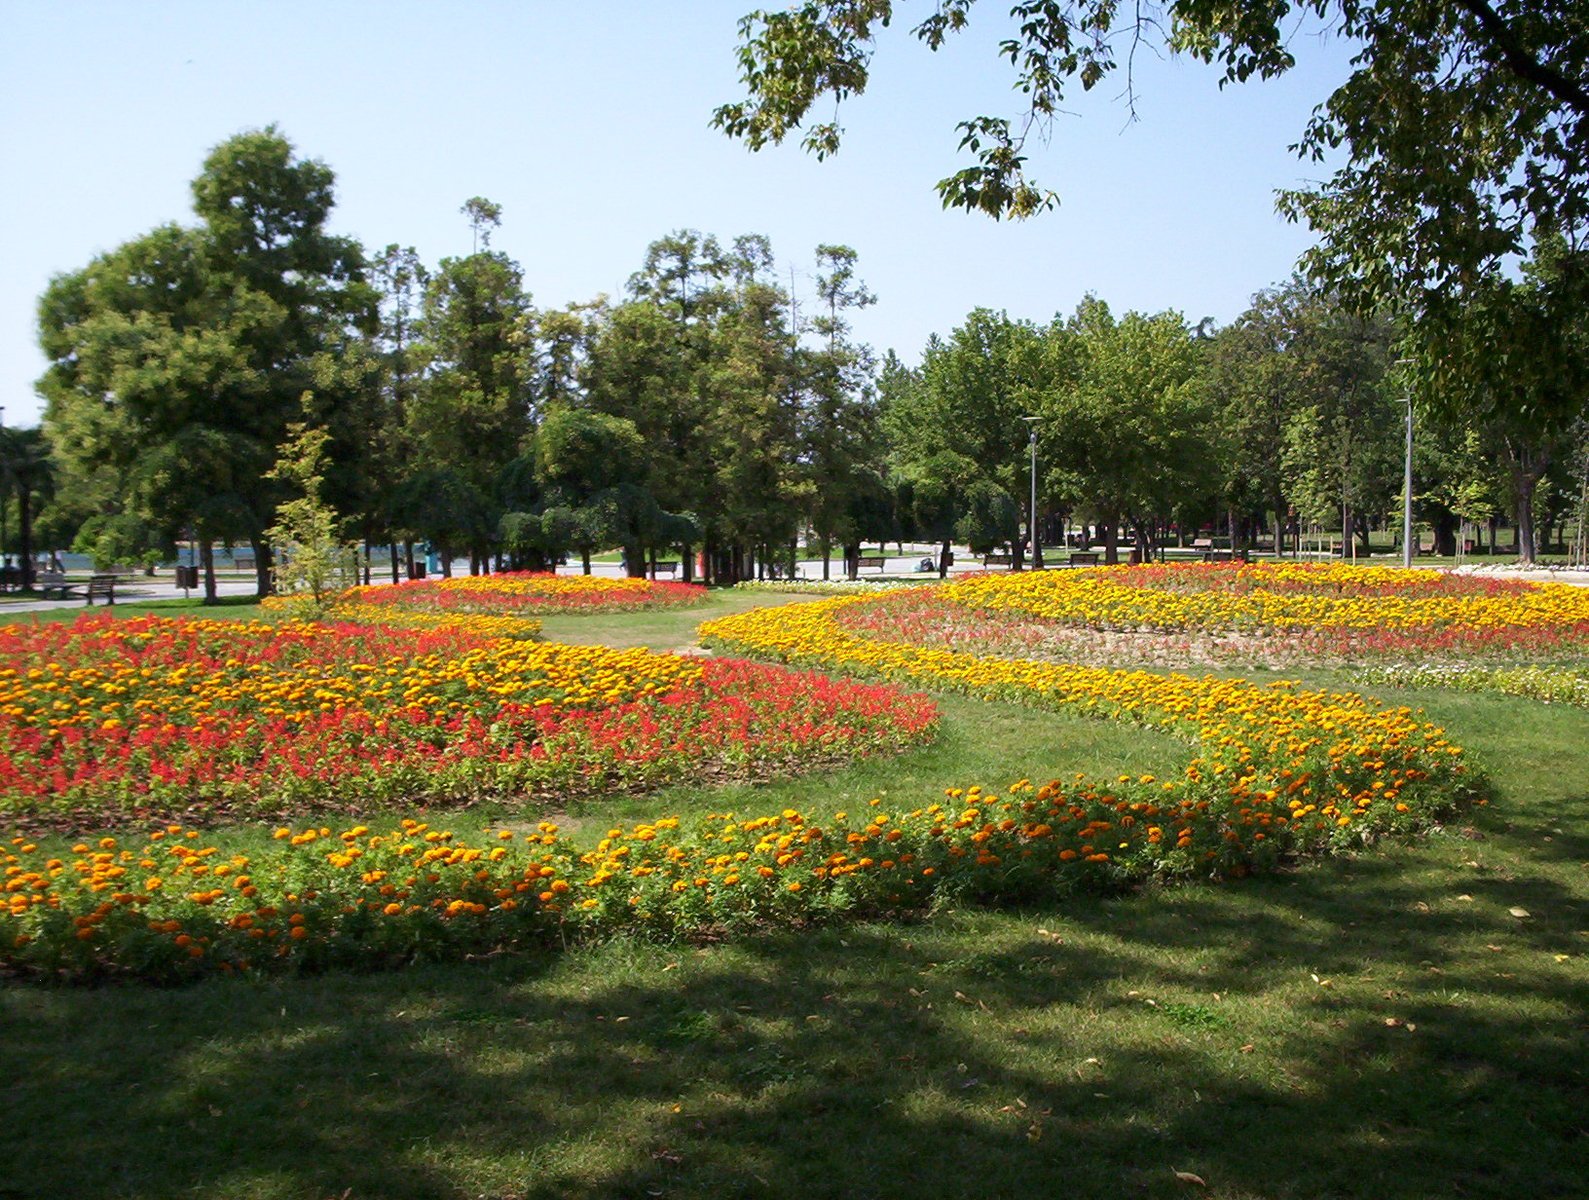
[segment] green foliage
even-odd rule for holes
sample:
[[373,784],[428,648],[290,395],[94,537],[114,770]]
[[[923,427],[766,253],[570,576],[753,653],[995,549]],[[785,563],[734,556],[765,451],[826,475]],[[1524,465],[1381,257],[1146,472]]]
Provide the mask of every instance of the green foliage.
[[150,568],[170,559],[175,551],[174,545],[150,525],[133,513],[94,514],[81,524],[71,545],[73,552],[89,555],[95,570],[106,571],[116,566],[137,565]]
[[1217,462],[1211,413],[1205,392],[1196,385],[1197,352],[1182,316],[1169,312],[1149,316],[1131,311],[1117,320],[1103,301],[1088,296],[1064,325],[1057,322],[1047,331],[1044,364],[1038,395],[1040,457],[1047,465],[1045,492],[1103,522],[1108,552],[1113,557],[1112,528],[1121,520],[1136,524],[1143,539],[1151,521],[1214,491]]
[[[974,527],[980,540],[1004,529],[993,541],[1019,541],[1018,529],[1004,520],[1004,502],[1027,492],[1029,430],[1020,417],[1033,412],[1046,379],[1042,332],[1033,325],[978,308],[945,339],[930,339],[918,371],[905,371],[893,363],[885,368],[882,422],[889,439],[894,468],[910,485],[910,509],[918,535],[947,541]],[[1003,493],[1004,500],[995,502],[995,493],[986,484]]]
[[[936,185],[945,206],[1016,219],[1053,207],[1056,198],[1027,177],[1026,139],[1044,139],[1076,87],[1089,92],[1124,66],[1123,100],[1135,115],[1133,60],[1138,51],[1158,44],[1213,64],[1225,84],[1279,76],[1294,68],[1300,31],[1328,32],[1355,48],[1350,78],[1320,103],[1293,148],[1303,160],[1332,163],[1334,173],[1317,185],[1280,194],[1280,212],[1315,229],[1320,240],[1302,256],[1305,269],[1361,314],[1390,305],[1434,329],[1455,329],[1472,301],[1484,297],[1497,270],[1559,231],[1579,241],[1589,221],[1589,10],[1571,0],[1169,0],[1122,7],[1113,0],[1021,0],[1008,11],[1012,28],[997,44],[1021,100],[1014,116],[978,115],[958,122],[961,149],[973,161]],[[803,0],[783,11],[754,11],[740,21],[738,59],[745,97],[715,110],[714,125],[757,151],[803,129],[805,148],[821,158],[836,152],[842,136],[836,116],[811,117],[814,107],[858,97],[871,82],[872,58],[898,7],[889,0]],[[910,33],[934,52],[971,23],[977,0],[931,6]]]
[[272,127],[235,136],[213,149],[193,187],[196,228],[167,225],[101,256],[82,271],[56,278],[39,303],[40,338],[50,365],[39,386],[46,400],[45,422],[68,481],[90,493],[106,514],[125,513],[171,538],[190,526],[202,541],[230,538],[259,544],[281,492],[269,469],[304,391],[316,393],[320,421],[333,431],[346,429],[365,386],[365,364],[356,342],[374,327],[374,295],[364,283],[360,248],[325,231],[332,205],[332,172],[322,163],[297,158],[290,143]]
[[[278,459],[269,475],[298,493],[278,504],[276,523],[264,532],[280,552],[275,571],[276,590],[288,600],[291,614],[310,621],[325,616],[336,593],[358,583],[358,549],[338,539],[339,515],[322,499],[328,432],[300,421],[288,425],[288,439],[281,445]],[[310,408],[310,397],[303,397],[306,413]]]
[[1425,320],[1415,328],[1408,344],[1415,357],[1414,381],[1422,409],[1443,421],[1466,423],[1499,449],[1519,533],[1519,553],[1526,562],[1536,558],[1535,519],[1536,491],[1555,462],[1573,453],[1581,424],[1589,410],[1589,322],[1584,316],[1589,300],[1589,255],[1555,234],[1538,242],[1519,280],[1494,269],[1469,287],[1466,306],[1440,320]]
[[35,550],[34,525],[41,506],[53,496],[57,471],[51,455],[49,441],[41,429],[13,429],[0,425],[0,506],[6,506],[15,498],[19,525],[16,543],[4,546],[7,552],[16,551],[22,568],[24,586],[31,586]]

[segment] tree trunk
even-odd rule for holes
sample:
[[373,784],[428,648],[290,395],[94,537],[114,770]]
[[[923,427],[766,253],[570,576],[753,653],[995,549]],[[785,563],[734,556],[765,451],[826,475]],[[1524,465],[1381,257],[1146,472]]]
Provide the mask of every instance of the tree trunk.
[[582,573],[587,576],[592,575],[591,551],[587,548],[581,548],[580,553],[582,568]]
[[394,585],[400,582],[400,571],[399,550],[394,541],[388,545],[391,580]]
[[274,580],[273,575],[274,559],[272,549],[268,543],[251,537],[250,544],[254,551],[256,578],[256,595],[261,598],[274,594]]
[[33,556],[31,497],[28,485],[24,484],[18,488],[18,503],[20,566],[20,583],[23,590],[31,590],[35,578]]
[[201,531],[199,535],[200,541],[200,559],[203,571],[204,589],[203,604],[208,605],[216,604],[218,598],[214,565],[213,545],[207,533]]
[[944,540],[941,546],[938,565],[938,574],[940,579],[946,578],[952,557],[952,543],[948,540]]
[[1440,513],[1434,520],[1434,553],[1440,556],[1455,557],[1458,528],[1457,518],[1452,513]]
[[823,570],[822,579],[827,582],[830,578],[831,562],[831,542],[828,538],[823,538],[820,543],[822,552],[823,566]]
[[1542,472],[1520,471],[1514,475],[1514,492],[1516,511],[1516,551],[1521,564],[1533,565],[1537,555],[1536,534],[1533,513],[1533,503],[1539,477]]
[[452,578],[452,553],[450,548],[445,546],[438,546],[437,551],[442,577],[448,579]]
[[1104,560],[1107,565],[1117,565],[1119,561],[1119,549],[1118,526],[1113,516],[1098,524],[1103,537],[1104,553]]
[[646,577],[647,558],[645,549],[639,545],[625,546],[624,553],[627,577],[642,579]]

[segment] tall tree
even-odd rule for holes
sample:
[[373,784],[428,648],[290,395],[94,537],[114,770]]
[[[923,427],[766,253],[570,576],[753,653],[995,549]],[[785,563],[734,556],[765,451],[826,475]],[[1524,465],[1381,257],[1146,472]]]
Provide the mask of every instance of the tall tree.
[[[118,491],[168,537],[191,526],[205,545],[218,536],[245,539],[255,548],[260,592],[269,590],[270,554],[264,531],[280,495],[268,471],[303,391],[315,391],[320,419],[334,423],[356,401],[364,384],[351,347],[373,322],[374,308],[358,245],[325,230],[333,201],[331,171],[320,162],[301,159],[273,127],[236,136],[212,150],[192,188],[199,227],[166,226],[102,256],[83,271],[55,279],[40,302],[41,343],[52,364],[39,386],[46,399],[46,421],[68,471],[118,475]],[[206,569],[206,596],[213,599],[213,570]]]
[[1555,461],[1572,445],[1577,425],[1589,408],[1589,290],[1589,252],[1572,246],[1561,236],[1542,238],[1519,280],[1494,271],[1473,289],[1456,325],[1419,324],[1410,343],[1417,357],[1421,409],[1449,422],[1459,416],[1472,422],[1503,450],[1503,461],[1510,479],[1520,558],[1529,563],[1537,554],[1534,517],[1535,489]]
[[1294,506],[1293,483],[1307,493],[1302,505],[1316,523],[1329,510],[1339,519],[1346,494],[1364,497],[1381,494],[1386,486],[1384,452],[1395,434],[1383,404],[1349,401],[1378,386],[1390,329],[1383,321],[1366,323],[1344,311],[1339,298],[1299,277],[1257,294],[1243,315],[1212,339],[1203,367],[1221,438],[1221,493],[1233,527],[1247,514],[1269,521],[1278,553]]
[[0,504],[16,500],[18,521],[16,548],[20,559],[20,583],[23,588],[31,588],[34,581],[34,521],[41,504],[51,496],[54,487],[55,471],[47,438],[41,428],[11,428],[0,425]]
[[470,522],[470,543],[447,548],[469,550],[472,572],[487,569],[498,518],[490,513],[502,470],[528,448],[535,425],[532,340],[533,312],[519,264],[503,253],[483,250],[461,259],[444,259],[426,285],[419,328],[427,361],[426,374],[409,411],[409,430],[418,452],[435,469],[444,469],[453,475],[449,491],[461,486],[474,494],[466,508],[481,518]]
[[1044,460],[1054,464],[1047,475],[1057,493],[1091,512],[1102,529],[1107,562],[1118,561],[1117,529],[1124,522],[1134,527],[1138,552],[1144,561],[1153,550],[1154,530],[1188,497],[1204,495],[1214,487],[1211,418],[1203,392],[1196,384],[1197,353],[1184,320],[1172,311],[1149,316],[1131,311],[1117,320],[1104,302],[1089,295],[1062,329],[1052,329],[1049,336],[1061,339],[1064,357],[1075,356],[1069,369],[1054,376],[1039,408]]
[[422,373],[421,353],[416,345],[419,305],[429,281],[429,273],[416,250],[391,243],[371,261],[371,275],[379,295],[380,323],[374,338],[374,353],[378,369],[376,400],[370,413],[369,438],[365,460],[373,496],[372,513],[365,541],[376,528],[385,534],[394,548],[390,568],[394,584],[400,575],[395,546],[399,537],[404,541],[407,573],[413,574],[412,531],[400,529],[393,510],[397,492],[405,476],[413,471],[414,450],[408,418]]
[[823,579],[829,578],[831,545],[844,545],[850,572],[858,571],[859,544],[879,506],[872,502],[881,485],[875,469],[883,451],[871,381],[873,359],[869,349],[850,340],[849,312],[874,305],[877,299],[856,276],[857,253],[847,246],[825,244],[816,247],[818,315],[809,323],[820,344],[803,356],[805,402],[802,410],[801,458],[810,487],[808,518],[823,559]]
[[[945,339],[930,338],[919,369],[911,377],[889,376],[891,392],[883,410],[892,460],[902,477],[911,481],[922,509],[921,518],[935,540],[942,540],[965,513],[970,479],[984,477],[1004,491],[1019,511],[1015,497],[1026,493],[1029,427],[1021,419],[1035,402],[1034,387],[1041,378],[1042,337],[1031,323],[1011,321],[1007,315],[978,308]],[[1021,562],[1019,538],[1015,538],[1014,557]]]
[[798,507],[796,428],[797,386],[792,335],[787,322],[789,296],[769,280],[772,249],[761,235],[741,235],[726,252],[715,237],[683,229],[650,245],[644,265],[629,281],[630,301],[597,314],[585,369],[586,401],[592,409],[632,420],[649,448],[656,498],[665,510],[694,519],[712,575],[729,582],[747,570],[756,548],[788,542]]

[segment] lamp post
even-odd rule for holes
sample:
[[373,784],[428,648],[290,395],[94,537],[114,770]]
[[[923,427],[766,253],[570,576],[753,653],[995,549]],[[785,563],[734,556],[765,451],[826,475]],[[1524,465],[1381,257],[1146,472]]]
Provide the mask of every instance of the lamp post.
[[[9,501],[10,497],[8,488],[0,488],[0,566],[9,566],[9,561],[4,554],[5,547],[8,541],[7,520]],[[0,404],[0,443],[5,442],[4,406]]]
[[[1414,421],[1410,389],[1404,381],[1402,401],[1406,407],[1405,422],[1404,496],[1403,545],[1403,567],[1411,569],[1413,562],[1412,527],[1412,517],[1411,513]],[[1413,366],[1414,359],[1397,359],[1397,366]]]
[[1029,532],[1032,550],[1032,569],[1042,569],[1037,520],[1037,424],[1042,418],[1035,416],[1022,416],[1020,419],[1028,423],[1030,448],[1030,472],[1031,486],[1029,516]]

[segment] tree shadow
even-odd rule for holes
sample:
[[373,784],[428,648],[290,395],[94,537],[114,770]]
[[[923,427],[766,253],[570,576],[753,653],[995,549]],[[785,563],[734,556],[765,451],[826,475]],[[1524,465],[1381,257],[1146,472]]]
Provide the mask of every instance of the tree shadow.
[[[1584,1020],[1589,981],[1544,969],[1495,980],[1468,947],[1503,930],[1545,954],[1563,933],[1491,912],[1482,902],[1434,901],[1393,862],[1367,858],[1229,888],[1074,902],[1063,912],[949,913],[921,925],[836,928],[709,947],[613,945],[553,958],[510,958],[394,974],[206,984],[186,989],[8,990],[0,1062],[9,1121],[1,1196],[577,1197],[582,1196],[1003,1196],[1045,1191],[1084,1196],[1185,1196],[1189,1171],[1227,1197],[1571,1195],[1588,1161]],[[1540,912],[1583,902],[1540,879],[1517,879]],[[1295,995],[1279,1012],[1247,999]]]
[[997,912],[955,909],[915,924],[839,926],[703,946],[628,943],[379,974],[210,982],[182,989],[0,987],[0,1198],[212,1196],[429,1200],[589,1197],[1180,1197],[1549,1197],[1581,1194],[1589,1166],[1589,974],[1585,965],[1589,794],[1566,778],[1517,803],[1473,811],[1425,843],[1396,844],[1274,876]]

